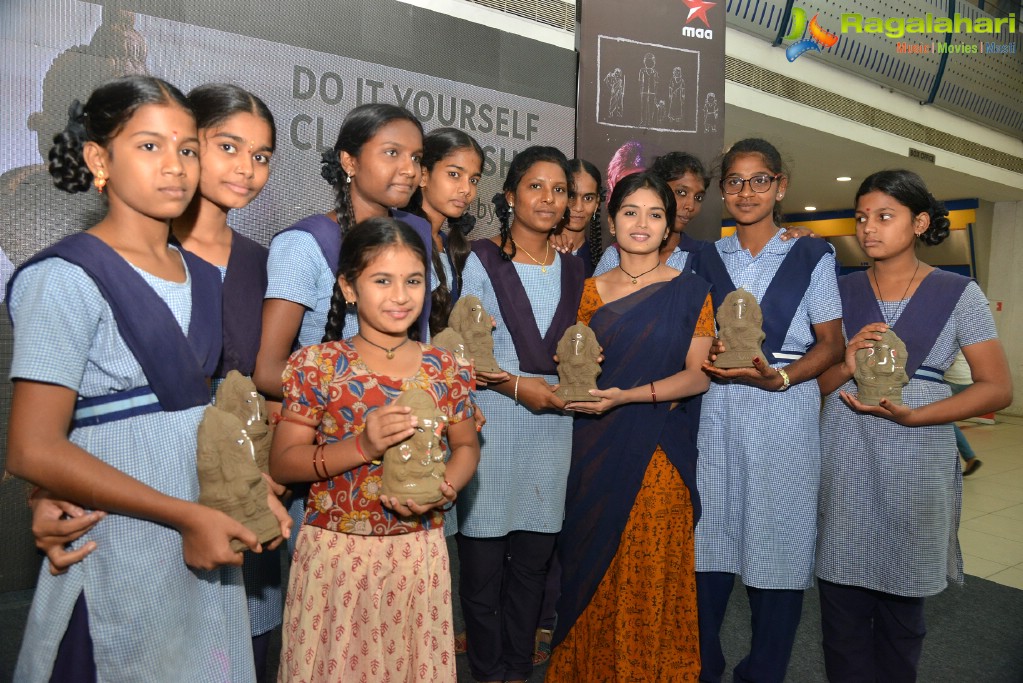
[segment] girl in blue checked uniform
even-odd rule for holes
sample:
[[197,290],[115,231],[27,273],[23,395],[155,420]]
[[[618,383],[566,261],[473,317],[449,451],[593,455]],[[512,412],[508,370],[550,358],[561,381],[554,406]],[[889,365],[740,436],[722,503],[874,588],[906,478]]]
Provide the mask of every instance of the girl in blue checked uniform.
[[95,542],[95,552],[60,576],[41,571],[15,675],[18,681],[178,681],[251,681],[254,671],[240,570],[242,556],[228,545],[233,537],[258,550],[255,536],[232,518],[197,504],[196,431],[209,397],[208,381],[221,355],[220,277],[214,267],[168,244],[167,221],[184,212],[199,182],[196,122],[182,93],[162,80],[137,76],[112,81],[97,89],[83,108],[76,103],[50,154],[50,170],[60,188],[70,192],[87,191],[92,183],[108,197],[108,213],[98,225],[63,240],[29,260],[12,279],[9,302],[16,335],[11,375],[14,382],[7,467],[12,473],[53,492],[55,496],[109,512],[76,543]]
[[[214,374],[213,388],[232,369],[251,376],[259,341],[262,301],[266,286],[267,249],[231,228],[228,222],[229,211],[246,207],[262,190],[269,177],[271,157],[275,149],[276,135],[273,116],[259,97],[231,84],[206,84],[191,91],[187,97],[196,117],[200,142],[200,181],[197,193],[185,213],[172,221],[173,236],[184,248],[217,267],[223,282],[223,353]],[[243,568],[258,679],[263,679],[271,630],[280,625],[283,603],[280,554],[268,546],[263,553],[246,555]],[[66,520],[58,519],[69,504],[55,501],[51,503],[44,494],[36,494],[32,526],[39,546],[45,547],[55,570],[80,559],[75,553],[64,551],[64,543],[73,539],[75,531],[84,521],[74,509]],[[276,509],[283,511],[275,500]]]
[[518,154],[510,166],[503,193],[494,198],[501,225],[500,238],[475,241],[463,273],[463,295],[476,295],[496,321],[494,355],[504,373],[482,378],[492,383],[477,395],[478,405],[488,419],[483,435],[480,466],[459,500],[460,597],[466,622],[470,669],[476,681],[525,681],[532,670],[533,641],[556,534],[561,528],[570,455],[572,419],[562,413],[565,404],[553,393],[557,376],[553,355],[564,331],[575,322],[584,279],[582,259],[558,255],[548,238],[565,215],[572,172],[564,155],[552,147],[530,147]]
[[[871,268],[845,276],[839,280],[848,343],[844,360],[820,376],[820,390],[826,396],[821,425],[822,461],[817,559],[826,670],[830,681],[915,681],[924,635],[924,598],[942,592],[949,581],[963,583],[963,566],[957,538],[963,484],[951,422],[1002,408],[1011,403],[1012,389],[1008,365],[984,295],[973,280],[923,264],[916,255],[916,244],[937,245],[950,234],[946,209],[927,190],[921,178],[910,171],[881,171],[866,178],[856,194],[857,240],[874,262]],[[879,406],[865,406],[857,398],[853,377],[857,350],[871,347],[889,327],[906,343],[907,357],[901,360],[910,379],[902,391],[902,406],[882,398]],[[976,383],[953,397],[942,379],[961,347]]]
[[714,309],[719,312],[724,297],[739,286],[754,294],[763,311],[765,339],[762,353],[768,362],[749,368],[720,370],[705,362],[704,369],[714,380],[704,397],[698,439],[697,483],[704,510],[696,529],[696,562],[702,680],[719,681],[726,667],[718,635],[736,575],[740,576],[748,594],[754,626],[749,654],[734,668],[735,681],[783,681],[801,611],[803,590],[811,586],[820,455],[818,426],[819,396],[815,378],[842,356],[841,315],[832,250],[824,240],[804,239],[784,241],[777,221],[787,184],[778,150],[762,139],[747,139],[736,143],[723,157],[721,183],[725,206],[736,221],[736,233],[693,255],[693,270],[713,284]]

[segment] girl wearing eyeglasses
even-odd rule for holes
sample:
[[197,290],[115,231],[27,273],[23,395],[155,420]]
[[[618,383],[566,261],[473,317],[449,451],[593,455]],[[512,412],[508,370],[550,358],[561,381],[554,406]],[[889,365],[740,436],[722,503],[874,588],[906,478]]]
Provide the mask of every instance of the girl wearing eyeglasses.
[[[697,480],[704,511],[696,529],[696,567],[702,671],[700,681],[719,681],[726,667],[718,634],[737,574],[748,592],[754,628],[749,652],[735,668],[734,680],[783,681],[802,607],[803,592],[812,582],[820,460],[818,420],[820,402],[816,376],[843,357],[841,310],[832,249],[824,239],[781,240],[780,204],[788,185],[778,150],[762,139],[746,139],[735,144],[723,157],[720,186],[726,207],[736,223],[736,233],[693,255],[693,270],[713,284],[714,309],[719,312],[724,296],[740,286],[754,295],[762,308],[765,337],[762,352],[767,362],[754,361],[753,367],[722,370],[705,361],[704,370],[714,380],[704,397],[698,439]],[[711,360],[725,348],[719,340],[712,349]]]

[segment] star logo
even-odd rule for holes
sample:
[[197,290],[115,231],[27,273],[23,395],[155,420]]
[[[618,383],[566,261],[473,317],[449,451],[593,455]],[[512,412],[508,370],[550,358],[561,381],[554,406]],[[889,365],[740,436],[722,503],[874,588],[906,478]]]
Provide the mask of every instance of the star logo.
[[704,0],[682,0],[683,4],[689,9],[685,24],[687,25],[696,18],[701,20],[705,24],[707,28],[711,28],[709,22],[706,12],[717,3]]

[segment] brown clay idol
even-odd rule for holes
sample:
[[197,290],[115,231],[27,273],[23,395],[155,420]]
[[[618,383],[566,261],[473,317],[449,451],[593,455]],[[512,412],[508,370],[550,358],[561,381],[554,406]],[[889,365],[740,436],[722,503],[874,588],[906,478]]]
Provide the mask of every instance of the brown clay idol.
[[406,440],[387,449],[384,454],[381,490],[382,495],[396,498],[403,503],[410,499],[417,504],[424,505],[438,501],[443,497],[440,487],[445,475],[444,448],[442,442],[442,436],[446,423],[446,418],[438,408],[432,396],[424,390],[415,388],[403,392],[394,403],[411,408],[418,421],[414,434]]
[[231,370],[219,387],[216,393],[216,406],[240,419],[244,425],[244,432],[253,443],[256,463],[261,472],[268,473],[268,464],[272,435],[269,425],[268,414],[263,397],[259,394],[252,380],[236,370]]
[[565,402],[593,402],[601,400],[589,394],[589,390],[597,388],[596,380],[602,370],[598,361],[600,354],[599,344],[593,331],[585,324],[577,323],[566,330],[557,347],[558,361],[559,389],[554,393]]
[[881,334],[881,340],[875,341],[873,347],[856,350],[856,368],[854,376],[858,391],[858,399],[862,404],[874,406],[879,405],[881,399],[885,398],[895,405],[902,405],[902,388],[909,380],[905,367],[907,359],[907,350],[904,343],[892,329]]
[[436,347],[448,350],[455,358],[460,365],[467,365],[470,361],[467,349],[464,340],[460,334],[449,326],[440,332],[432,338],[431,344]]
[[478,372],[498,373],[502,371],[493,355],[492,319],[477,297],[470,295],[459,297],[448,319],[450,327],[462,337],[469,356]]
[[[255,533],[260,543],[265,543],[280,535],[279,523],[267,505],[268,487],[255,463],[253,442],[246,435],[243,421],[214,405],[206,409],[198,430],[197,467],[200,488],[199,503],[226,513]],[[247,550],[246,546],[236,539],[230,543],[235,551]]]
[[754,367],[753,359],[758,357],[761,363],[767,364],[761,352],[761,345],[765,338],[762,328],[763,317],[761,309],[755,297],[743,288],[738,288],[726,296],[717,314],[718,336],[725,346],[725,351],[717,356],[713,366],[723,369]]

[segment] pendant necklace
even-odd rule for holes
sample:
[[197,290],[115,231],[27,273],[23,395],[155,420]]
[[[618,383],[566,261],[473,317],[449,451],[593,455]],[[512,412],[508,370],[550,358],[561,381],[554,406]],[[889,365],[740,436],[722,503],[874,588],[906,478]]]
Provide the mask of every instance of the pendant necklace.
[[639,278],[654,271],[661,265],[659,260],[658,263],[652,268],[644,272],[637,275],[633,275],[627,271],[619,264],[618,268],[629,277],[631,278],[631,284],[637,284]]
[[889,321],[893,319],[897,321],[904,309],[908,303],[906,297],[919,270],[920,262],[918,258],[916,261],[916,267],[912,276],[900,300],[900,304],[891,318],[887,315],[884,305],[886,302],[880,289],[876,274],[876,267],[871,269],[880,304],[879,307],[886,324],[890,330],[894,324]]
[[375,343],[369,340],[359,333],[355,336],[357,336],[367,343],[385,352],[387,359],[394,359],[395,351],[410,341],[410,337],[406,337],[403,341],[391,348],[387,348],[381,345]]
[[546,243],[545,253],[543,261],[538,260],[523,248],[518,246],[513,239],[511,241],[513,246],[517,249],[521,249],[523,253],[527,255],[533,262],[540,266],[542,274],[546,274],[548,266],[547,266],[546,262],[549,255],[550,245],[549,239]]

